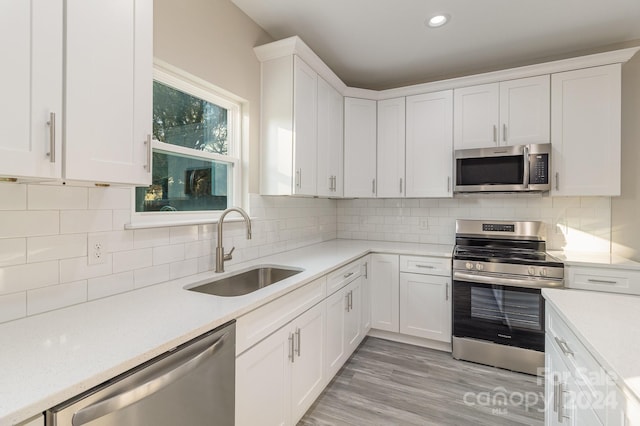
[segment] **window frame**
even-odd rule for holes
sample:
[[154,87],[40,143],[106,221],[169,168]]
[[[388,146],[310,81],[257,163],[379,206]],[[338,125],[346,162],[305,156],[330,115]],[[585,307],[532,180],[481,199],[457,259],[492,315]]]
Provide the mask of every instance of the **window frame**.
[[[243,110],[245,106],[244,100],[208,82],[170,65],[158,60],[154,60],[153,80],[159,82],[175,89],[215,104],[228,110],[227,118],[228,124],[227,130],[228,138],[227,155],[193,149],[166,143],[152,139],[152,150],[173,154],[181,155],[230,164],[231,170],[231,187],[228,193],[229,198],[228,207],[244,207],[242,162],[243,128]],[[136,189],[132,188],[131,222],[124,228],[131,229],[211,223],[217,222],[223,210],[205,211],[136,212]]]

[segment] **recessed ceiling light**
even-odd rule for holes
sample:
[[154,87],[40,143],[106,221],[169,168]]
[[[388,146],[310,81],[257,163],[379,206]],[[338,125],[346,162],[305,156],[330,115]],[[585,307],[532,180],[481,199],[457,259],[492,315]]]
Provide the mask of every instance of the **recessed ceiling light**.
[[434,15],[428,19],[425,23],[428,27],[435,28],[440,27],[444,25],[450,20],[450,16],[446,14],[436,14],[438,15]]

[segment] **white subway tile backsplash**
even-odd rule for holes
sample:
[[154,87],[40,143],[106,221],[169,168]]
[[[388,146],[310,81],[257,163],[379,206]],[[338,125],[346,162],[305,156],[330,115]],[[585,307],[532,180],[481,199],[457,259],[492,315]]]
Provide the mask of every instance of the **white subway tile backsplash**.
[[93,210],[101,209],[102,210],[130,210],[132,199],[132,189],[128,188],[109,188],[89,188],[88,193],[88,209]]
[[31,237],[27,238],[27,258],[28,262],[35,262],[76,257],[87,256],[87,234],[69,234],[67,235],[60,235],[40,237]]
[[63,210],[60,213],[60,233],[82,233],[106,231],[112,230],[112,211],[108,210],[80,210],[76,211],[72,210],[67,211]]
[[0,294],[6,294],[18,292],[51,285],[58,283],[58,261],[51,261],[49,262],[42,262],[25,264],[21,265],[4,267],[0,268]]
[[148,229],[142,229],[134,231],[134,248],[139,248],[154,247],[166,245],[170,244],[170,228],[150,228]]
[[144,249],[140,249],[116,252],[112,254],[113,268],[113,273],[117,273],[127,271],[150,267],[153,263],[153,249],[149,248]]
[[185,256],[185,248],[184,244],[178,244],[174,245],[157,247],[153,248],[153,265],[157,265],[162,264],[180,261],[184,260]]
[[[167,281],[170,275],[170,264],[165,264],[147,268],[137,269],[134,272],[134,286],[137,288],[143,287]],[[207,270],[201,271],[203,272]]]
[[82,210],[87,208],[88,198],[88,188],[67,186],[45,185],[28,185],[28,210]]
[[6,295],[0,295],[0,323],[18,319],[26,316],[27,309],[26,292],[20,292]]
[[193,225],[191,226],[184,226],[174,227],[170,228],[170,243],[173,244],[191,242],[198,240],[198,225]]
[[112,229],[117,230],[121,230],[125,229],[125,225],[129,224],[131,221],[131,210],[113,210],[113,216]]
[[27,291],[27,315],[32,315],[61,308],[72,305],[82,303],[87,301],[87,280],[55,285]]
[[189,259],[184,261],[176,262],[170,264],[170,279],[176,279],[191,275],[198,273],[198,259]]
[[60,215],[59,211],[0,211],[0,238],[23,237],[46,235],[53,235],[59,233],[59,221]]
[[114,252],[130,250],[134,248],[134,230],[117,230],[115,231],[100,233],[91,233],[88,235],[90,238],[96,236],[100,236],[105,239],[106,244],[106,248],[108,252]]
[[0,267],[26,263],[26,238],[13,238],[11,239],[0,239]]
[[88,300],[92,300],[129,291],[134,289],[134,272],[132,271],[122,273],[109,275],[104,277],[92,278],[88,280]]
[[27,185],[12,183],[0,183],[0,210],[27,210]]
[[89,265],[87,257],[82,257],[67,259],[59,260],[60,270],[60,282],[63,283],[77,281],[97,277],[112,275],[112,254],[105,254],[105,263],[101,264]]

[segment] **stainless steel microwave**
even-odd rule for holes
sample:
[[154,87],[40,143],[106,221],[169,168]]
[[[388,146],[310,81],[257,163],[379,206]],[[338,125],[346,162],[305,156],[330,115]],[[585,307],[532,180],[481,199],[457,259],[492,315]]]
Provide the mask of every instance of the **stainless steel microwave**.
[[518,192],[549,191],[551,186],[550,179],[551,144],[538,144],[506,146],[491,148],[469,149],[456,150],[454,154],[455,181],[454,192]]

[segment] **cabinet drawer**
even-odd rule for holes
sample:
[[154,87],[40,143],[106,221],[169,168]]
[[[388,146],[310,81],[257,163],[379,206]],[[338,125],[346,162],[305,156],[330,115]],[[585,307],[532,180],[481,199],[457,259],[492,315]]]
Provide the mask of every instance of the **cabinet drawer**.
[[326,293],[326,275],[296,290],[266,304],[238,318],[236,325],[236,355],[240,354],[281,327],[294,318],[316,304],[324,300]]
[[451,275],[451,259],[449,258],[428,257],[422,256],[400,256],[400,271],[420,274],[437,275],[447,276]]
[[606,405],[601,402],[607,394],[608,377],[606,373],[566,324],[553,309],[547,308],[546,325],[547,336],[556,347],[571,375],[575,380],[586,400],[593,403],[593,410],[604,424],[606,417]]
[[357,260],[331,273],[327,277],[327,295],[330,295],[350,282],[357,278],[361,275],[361,261]]
[[568,274],[567,287],[571,288],[631,294],[640,294],[640,272],[620,269],[596,268],[572,267],[568,267]]

